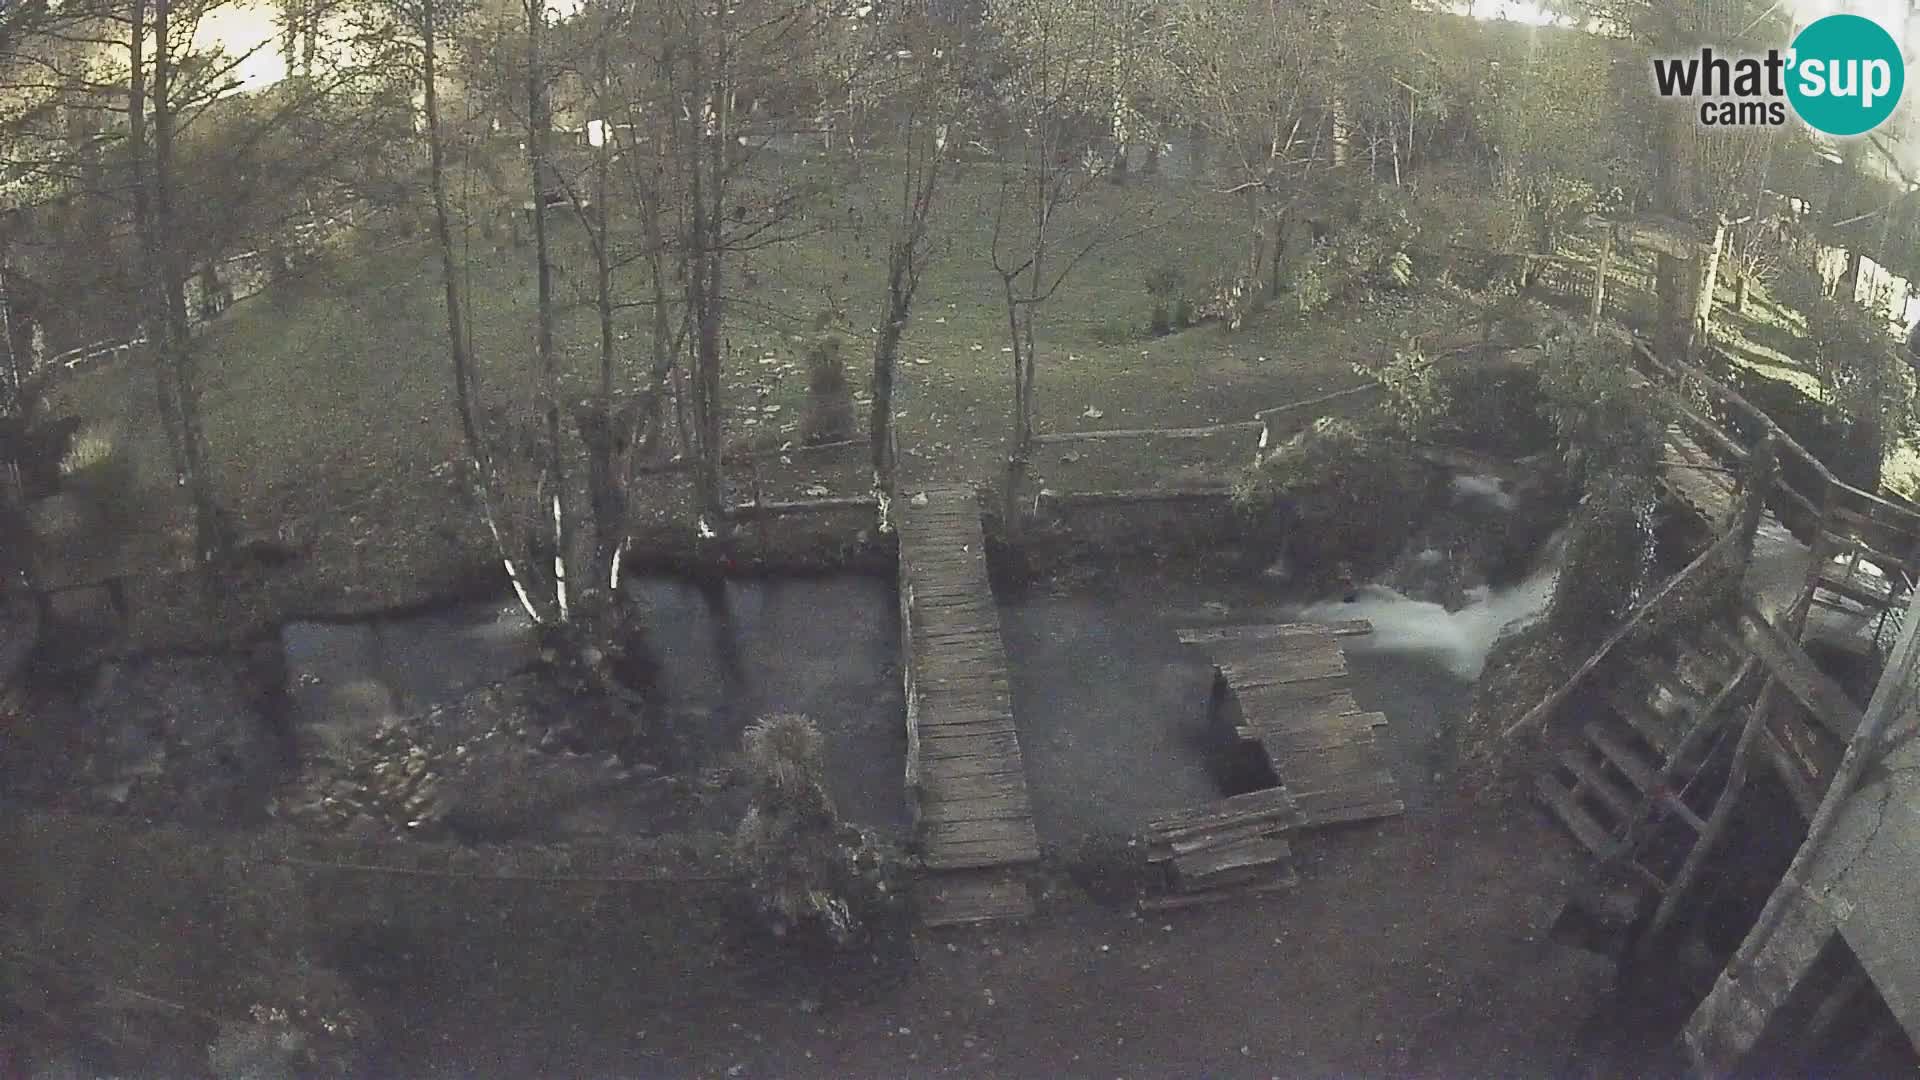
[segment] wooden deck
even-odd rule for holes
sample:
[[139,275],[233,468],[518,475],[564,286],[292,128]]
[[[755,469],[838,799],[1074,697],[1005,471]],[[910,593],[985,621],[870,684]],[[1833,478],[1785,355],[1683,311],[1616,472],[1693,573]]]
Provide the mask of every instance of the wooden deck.
[[930,872],[970,872],[932,880],[922,889],[923,913],[929,922],[964,922],[1021,915],[1031,910],[1025,887],[1007,872],[1037,861],[1039,853],[1019,742],[1012,711],[1008,666],[985,560],[984,541],[976,496],[969,487],[927,488],[925,505],[909,505],[899,527],[899,557],[908,733],[908,782],[914,801],[924,864]]
[[1361,711],[1350,693],[1347,664],[1337,637],[1361,631],[1356,627],[1328,627],[1309,623],[1179,630],[1180,641],[1204,648],[1224,682],[1238,699],[1243,719],[1238,735],[1258,745],[1298,814],[1299,827],[1312,827],[1398,815],[1405,811],[1397,783],[1387,767],[1377,740],[1377,729],[1387,721],[1383,714]]

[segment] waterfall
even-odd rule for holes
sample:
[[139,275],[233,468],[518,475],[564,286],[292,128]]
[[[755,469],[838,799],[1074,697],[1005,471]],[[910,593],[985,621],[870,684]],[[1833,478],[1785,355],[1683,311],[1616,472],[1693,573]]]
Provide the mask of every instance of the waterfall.
[[1373,623],[1374,633],[1342,640],[1347,650],[1411,653],[1429,656],[1465,682],[1477,679],[1497,638],[1510,627],[1530,622],[1544,611],[1552,595],[1556,575],[1564,561],[1565,533],[1562,529],[1545,546],[1533,570],[1523,580],[1502,589],[1477,588],[1469,594],[1469,604],[1451,613],[1438,603],[1415,600],[1382,585],[1363,586],[1354,602],[1329,601],[1298,608],[1293,616],[1307,622],[1332,622],[1363,617]]

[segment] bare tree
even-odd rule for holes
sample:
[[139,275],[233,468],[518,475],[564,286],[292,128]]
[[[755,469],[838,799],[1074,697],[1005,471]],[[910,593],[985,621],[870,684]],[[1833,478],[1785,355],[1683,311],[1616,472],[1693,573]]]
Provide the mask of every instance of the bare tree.
[[923,273],[931,256],[928,227],[946,168],[950,126],[961,109],[960,84],[953,71],[960,42],[950,26],[919,18],[904,18],[894,27],[898,35],[892,59],[903,68],[902,77],[891,87],[898,121],[900,163],[898,196],[890,222],[886,294],[873,354],[870,436],[875,495],[880,503],[883,528],[897,487],[892,422],[893,394],[900,344]]

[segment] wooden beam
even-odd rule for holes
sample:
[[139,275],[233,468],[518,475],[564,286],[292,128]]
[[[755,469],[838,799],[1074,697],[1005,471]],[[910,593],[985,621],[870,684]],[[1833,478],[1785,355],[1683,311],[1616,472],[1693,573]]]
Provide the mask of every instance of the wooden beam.
[[1739,623],[1742,644],[1767,666],[1769,673],[1831,733],[1843,741],[1850,740],[1859,728],[1863,714],[1836,681],[1819,669],[1803,650],[1755,609],[1750,601],[1742,605]]
[[1780,682],[1776,679],[1768,682],[1753,706],[1735,749],[1729,776],[1706,823],[1706,827],[1690,850],[1681,868],[1662,898],[1652,920],[1639,941],[1636,951],[1642,958],[1647,957],[1678,911],[1681,903],[1693,886],[1732,819],[1732,813],[1744,790],[1757,742],[1765,728],[1767,715],[1776,700]]
[[1683,376],[1697,380],[1711,392],[1755,421],[1778,440],[1779,445],[1802,460],[1818,474],[1826,484],[1867,504],[1900,518],[1907,529],[1920,523],[1920,510],[1898,504],[1876,494],[1864,491],[1842,481],[1815,456],[1774,422],[1770,416],[1725,384],[1697,366],[1680,359],[1662,360],[1641,341],[1628,335],[1626,339],[1641,356],[1660,370],[1675,378]]
[[1187,428],[1135,429],[1118,429],[1037,434],[1030,441],[1036,445],[1042,445],[1072,442],[1154,438],[1173,439],[1197,439],[1235,432],[1257,430],[1261,425],[1258,419]]
[[1619,240],[1633,247],[1650,250],[1684,260],[1694,260],[1705,241],[1698,228],[1686,222],[1668,217],[1649,215],[1634,219],[1614,222],[1613,233]]
[[848,496],[786,501],[770,501],[731,505],[722,509],[723,516],[730,519],[749,519],[852,509],[872,509],[877,507],[877,500],[871,496]]
[[1270,424],[1273,418],[1326,404],[1355,395],[1371,391],[1379,392],[1383,389],[1378,383],[1370,381],[1361,384],[1315,397],[1294,402],[1259,411],[1255,415],[1255,420],[1264,424]]
[[1144,503],[1211,500],[1230,496],[1232,489],[1229,485],[1210,485],[1198,487],[1165,489],[1137,489],[1064,493],[1044,489],[1036,495],[1036,506],[1043,502],[1055,505],[1137,504]]
[[1544,721],[1545,717],[1568,697],[1576,686],[1600,664],[1605,657],[1634,631],[1682,584],[1699,574],[1710,561],[1740,538],[1737,530],[1728,530],[1684,568],[1672,576],[1637,606],[1628,617],[1562,685],[1503,731],[1503,737],[1509,739]]

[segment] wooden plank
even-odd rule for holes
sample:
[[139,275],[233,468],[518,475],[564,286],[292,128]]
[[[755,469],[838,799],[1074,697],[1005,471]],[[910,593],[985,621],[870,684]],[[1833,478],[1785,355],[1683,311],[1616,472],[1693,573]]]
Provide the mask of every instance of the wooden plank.
[[1027,798],[1028,790],[1023,772],[1017,771],[965,775],[931,774],[924,778],[921,787],[929,800],[962,800],[1010,797]]
[[1177,857],[1266,836],[1280,835],[1288,826],[1270,821],[1256,821],[1185,836],[1172,842],[1148,843],[1148,863],[1165,862]]
[[1304,808],[1310,800],[1323,803],[1345,797],[1346,793],[1376,791],[1384,798],[1398,797],[1398,786],[1390,771],[1376,764],[1362,770],[1333,773],[1304,772],[1298,782],[1290,778],[1281,777],[1296,805]]
[[1275,770],[1284,780],[1290,791],[1314,789],[1316,776],[1377,775],[1383,771],[1377,747],[1369,738],[1366,742],[1311,749],[1292,747],[1280,751],[1270,742],[1263,741],[1274,761]]
[[1249,659],[1245,661],[1216,664],[1222,675],[1237,692],[1349,674],[1344,657],[1337,649],[1330,653],[1306,653]]
[[1861,721],[1862,713],[1836,681],[1819,669],[1805,652],[1749,605],[1743,605],[1739,629],[1742,641],[1768,669],[1771,675],[1802,704],[1828,732],[1845,742],[1851,740]]
[[1312,738],[1323,735],[1372,733],[1375,728],[1384,724],[1384,714],[1363,712],[1357,709],[1340,709],[1341,700],[1328,698],[1318,707],[1250,717],[1249,724],[1278,737]]
[[919,818],[922,827],[967,822],[982,822],[1005,821],[1026,823],[1030,826],[1032,811],[1025,790],[1015,795],[962,799],[929,800],[922,808]]
[[1294,729],[1282,730],[1272,728],[1252,727],[1248,729],[1257,740],[1283,756],[1324,753],[1337,750],[1360,752],[1378,757],[1378,740],[1372,725],[1339,725],[1308,729]]
[[1179,628],[1175,632],[1180,643],[1192,645],[1212,645],[1227,642],[1266,641],[1306,638],[1353,636],[1369,634],[1374,630],[1371,621],[1356,618],[1327,624],[1311,623],[1288,623]]
[[1024,883],[1004,875],[965,874],[932,878],[919,882],[914,893],[922,924],[932,927],[970,924],[989,921],[1026,918],[1034,912],[1029,890]]
[[1542,774],[1536,777],[1536,793],[1559,820],[1590,853],[1601,859],[1610,858],[1618,846],[1610,833],[1577,804],[1566,786],[1549,776]]
[[1227,874],[1265,867],[1282,862],[1291,856],[1291,846],[1281,837],[1269,836],[1249,839],[1174,858],[1174,873],[1183,886],[1199,885]]
[[1243,713],[1249,700],[1255,702],[1260,711],[1281,719],[1296,713],[1342,715],[1362,711],[1352,697],[1347,676],[1343,674],[1297,681],[1289,684],[1259,688],[1241,697]]
[[1316,811],[1304,817],[1300,828],[1317,828],[1341,824],[1346,824],[1402,815],[1406,812],[1404,802],[1398,799],[1381,800],[1381,801],[1334,807]]
[[1201,651],[1217,666],[1248,662],[1261,659],[1306,655],[1320,656],[1343,655],[1337,640],[1324,632],[1311,635],[1298,635],[1273,638],[1228,639],[1201,646]]
[[1582,749],[1575,747],[1564,751],[1557,760],[1580,781],[1576,793],[1590,793],[1606,806],[1619,822],[1630,822],[1636,817],[1637,801],[1633,795],[1605,776],[1593,761]]
[[991,713],[972,710],[956,710],[952,711],[930,710],[923,707],[917,725],[923,738],[936,732],[951,735],[976,735],[1013,734],[1015,730],[1014,722],[1005,712]]
[[1627,747],[1625,743],[1598,723],[1590,721],[1582,731],[1588,741],[1643,794],[1653,793],[1658,779],[1654,766]]
[[1241,899],[1251,899],[1291,889],[1297,886],[1299,878],[1296,871],[1289,867],[1277,873],[1272,880],[1243,886],[1145,899],[1140,904],[1141,911],[1162,912]]
[[1023,763],[1019,753],[999,756],[952,756],[923,760],[921,789],[926,789],[934,777],[949,779],[1017,774],[1024,777]]
[[1007,758],[1019,754],[1019,748],[1016,737],[1012,732],[971,734],[943,732],[940,727],[923,730],[920,740],[922,760],[959,757],[988,757]]
[[1287,823],[1297,812],[1289,792],[1283,787],[1272,787],[1228,798],[1164,817],[1148,824],[1141,834],[1150,842],[1168,843],[1212,830],[1257,822]]
[[937,871],[980,869],[996,869],[1038,861],[1038,845],[1028,848],[1000,843],[952,843],[935,850],[930,848],[922,858],[922,863],[928,870]]
[[924,831],[924,840],[929,851],[935,851],[947,845],[1001,845],[1017,851],[1037,850],[1037,843],[1031,821],[1022,819],[984,819],[978,820],[940,821],[929,823]]

